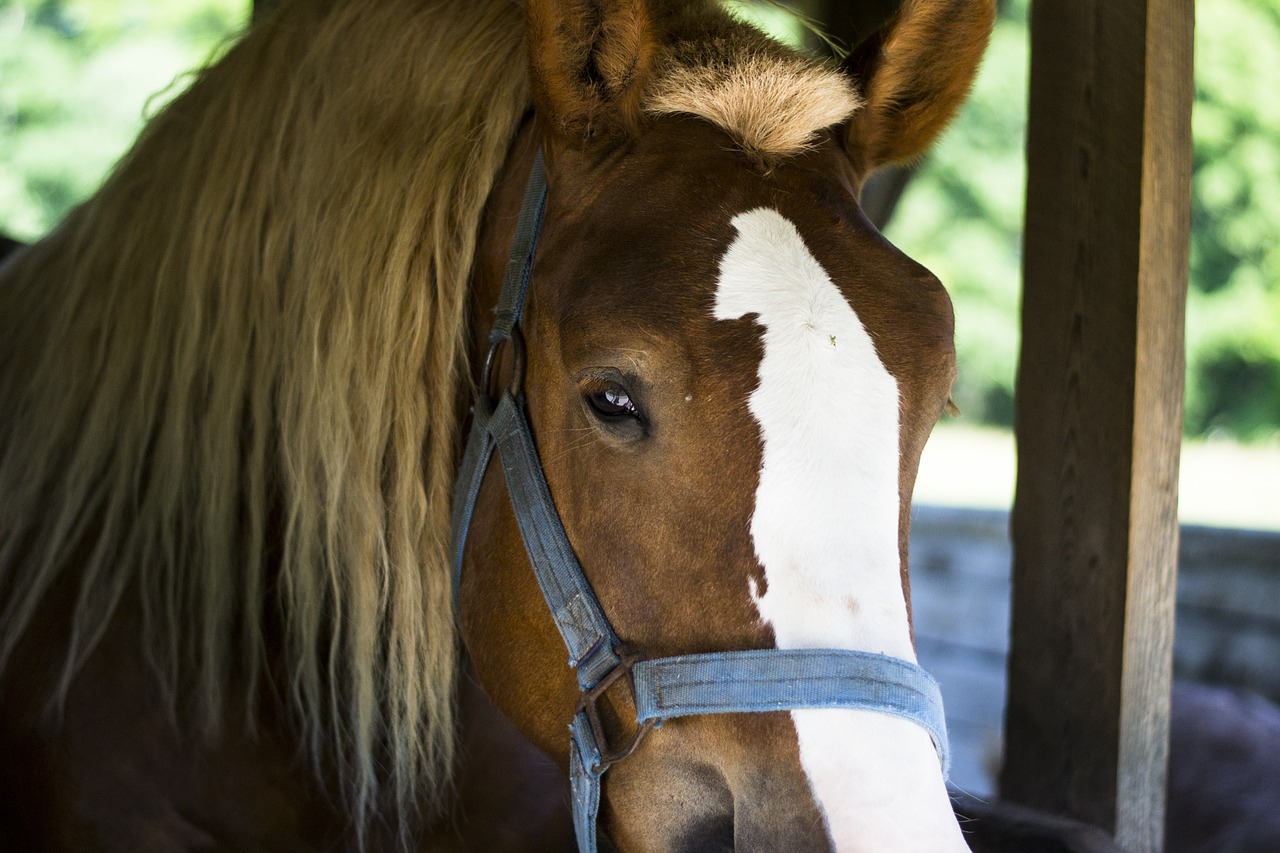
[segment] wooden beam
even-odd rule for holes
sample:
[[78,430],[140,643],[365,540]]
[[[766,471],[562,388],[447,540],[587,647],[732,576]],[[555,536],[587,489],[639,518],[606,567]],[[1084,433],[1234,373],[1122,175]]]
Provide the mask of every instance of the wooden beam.
[[1021,361],[1017,387],[1018,485],[1013,514],[1014,584],[1002,797],[1104,828],[1127,850],[1155,853],[1161,849],[1177,546],[1176,506],[1184,363],[1183,327],[1188,259],[1193,0],[1035,0],[1031,13],[1031,73]]

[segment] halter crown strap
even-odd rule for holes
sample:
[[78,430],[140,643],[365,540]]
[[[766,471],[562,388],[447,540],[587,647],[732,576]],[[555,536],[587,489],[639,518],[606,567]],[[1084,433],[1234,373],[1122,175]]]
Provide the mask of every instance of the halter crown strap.
[[[893,715],[921,725],[931,736],[946,776],[949,754],[940,690],[934,678],[913,662],[860,651],[823,649],[768,649],[699,654],[647,660],[625,648],[613,630],[575,556],[547,486],[524,407],[521,388],[524,353],[520,322],[528,290],[547,194],[540,150],[530,175],[498,303],[483,380],[473,411],[472,426],[455,487],[452,521],[455,596],[459,587],[465,542],[478,493],[494,450],[498,452],[516,520],[537,580],[569,654],[569,665],[575,669],[583,696],[570,724],[570,771],[576,837],[581,853],[597,853],[596,823],[603,774],[611,764],[629,755],[648,731],[668,719],[687,715],[777,711],[810,708],[862,709]],[[609,746],[595,705],[604,692],[621,679],[628,679],[637,705],[637,730],[627,743]],[[515,347],[516,379],[494,399],[490,395],[490,373],[500,347]]]
[[[452,528],[455,596],[460,585],[464,547],[475,502],[493,451],[497,448],[520,531],[543,594],[570,655],[569,665],[576,670],[582,689],[596,685],[620,660],[614,651],[620,644],[579,566],[549,492],[518,391],[508,387],[495,402],[488,397],[489,389],[481,386],[473,412],[473,424],[455,488]],[[495,314],[486,369],[494,362],[497,349],[508,342],[520,349],[524,345],[518,329],[527,295],[547,194],[541,149],[532,166]]]

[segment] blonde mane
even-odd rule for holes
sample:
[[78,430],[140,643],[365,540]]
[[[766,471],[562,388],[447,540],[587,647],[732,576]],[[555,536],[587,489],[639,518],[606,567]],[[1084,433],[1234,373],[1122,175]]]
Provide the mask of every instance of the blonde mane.
[[[359,828],[385,802],[409,812],[436,799],[452,762],[456,645],[447,551],[468,281],[483,205],[529,100],[521,8],[507,0],[385,0],[377,3],[303,2],[284,4],[153,121],[99,192],[47,238],[4,269],[0,287],[0,495],[0,667],[8,661],[43,598],[74,563],[76,604],[59,701],[126,595],[140,601],[145,648],[173,703],[194,673],[195,700],[212,726],[225,711],[227,684],[244,684],[249,720],[270,668],[280,677],[311,754],[334,760]],[[279,623],[283,656],[272,660],[263,624]]]
[[[447,549],[467,327],[467,289],[484,205],[530,99],[522,9],[510,0],[387,0],[359,2],[286,2],[154,119],[99,192],[0,274],[0,673],[53,588],[69,589],[76,599],[55,708],[125,600],[141,612],[142,644],[172,707],[198,707],[211,730],[227,712],[256,717],[255,697],[279,689],[316,764],[327,762],[342,780],[358,833],[386,805],[403,817],[439,805],[453,760],[456,639]],[[857,97],[827,69],[771,48],[742,52],[730,45],[717,60],[689,47],[673,53],[648,109],[698,114],[772,154],[802,149],[816,129],[848,116]]]

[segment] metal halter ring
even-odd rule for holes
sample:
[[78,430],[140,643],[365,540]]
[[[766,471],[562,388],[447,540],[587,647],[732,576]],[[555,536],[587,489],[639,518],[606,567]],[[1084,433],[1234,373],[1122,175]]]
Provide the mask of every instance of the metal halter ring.
[[612,764],[629,756],[637,749],[642,739],[656,724],[652,719],[639,724],[631,737],[617,747],[609,747],[599,713],[598,700],[619,680],[626,676],[632,692],[634,702],[635,686],[632,674],[633,667],[645,658],[624,646],[614,650],[621,661],[595,685],[582,693],[576,711],[585,713],[600,754],[599,764],[592,768],[593,772],[601,773]]
[[479,393],[492,403],[496,399],[491,388],[493,370],[497,362],[497,355],[504,343],[510,342],[512,346],[513,361],[511,379],[507,388],[513,396],[518,396],[522,389],[526,362],[525,353],[525,342],[519,326],[515,324],[508,335],[493,340],[486,356],[480,382]]

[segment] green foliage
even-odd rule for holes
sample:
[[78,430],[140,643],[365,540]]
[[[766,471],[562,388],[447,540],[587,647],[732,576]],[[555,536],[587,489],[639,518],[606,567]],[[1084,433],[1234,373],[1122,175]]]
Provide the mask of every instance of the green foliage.
[[188,73],[214,55],[248,18],[248,0],[0,0],[0,232],[28,241],[46,233],[72,205],[92,193],[113,164],[137,135],[144,120],[185,85]]
[[723,6],[738,19],[749,23],[778,40],[795,47],[800,47],[804,41],[805,26],[799,14],[793,9],[773,0],[722,0]]
[[1019,343],[1017,310],[1021,277],[1022,208],[1025,196],[1025,131],[1028,75],[1027,0],[1004,4],[969,103],[912,179],[887,230],[891,240],[938,275],[952,295],[956,313],[956,343],[960,372],[952,397],[969,420],[1006,425],[1012,424],[1014,382]]
[[[1280,77],[1280,4],[1273,0],[1218,0],[1200,6],[1196,34],[1191,276],[1187,321],[1188,354],[1186,432],[1192,436],[1221,431],[1242,439],[1263,439],[1280,431],[1280,99],[1271,93]],[[960,376],[954,395],[969,419],[1010,426],[1017,355],[1028,60],[1025,0],[1014,0],[1004,5],[970,103],[914,178],[888,230],[892,240],[931,269],[947,284],[955,302]]]
[[1196,101],[1193,113],[1194,157],[1191,263],[1192,284],[1187,317],[1188,361],[1187,429],[1196,434],[1221,431],[1248,438],[1262,437],[1280,430],[1280,98],[1274,94],[1280,77],[1280,4],[1272,0],[1214,0],[1211,14],[1199,14],[1196,21]]

